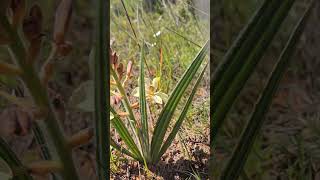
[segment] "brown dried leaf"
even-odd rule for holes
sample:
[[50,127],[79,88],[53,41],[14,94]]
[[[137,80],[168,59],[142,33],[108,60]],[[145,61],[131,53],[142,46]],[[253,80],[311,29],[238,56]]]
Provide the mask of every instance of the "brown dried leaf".
[[113,66],[114,69],[117,69],[118,65],[118,57],[116,53],[113,53],[112,55],[111,62]]
[[111,65],[114,70],[117,70],[119,62],[118,61],[118,56],[116,52],[114,52],[111,48],[109,49],[110,63]]
[[121,63],[119,63],[119,64],[116,70],[117,70],[117,73],[120,80],[122,79],[124,72],[124,65]]
[[69,24],[72,12],[72,0],[61,0],[61,1],[56,12],[55,18],[54,31],[54,40],[56,44],[63,44],[65,40],[65,35],[67,31]]

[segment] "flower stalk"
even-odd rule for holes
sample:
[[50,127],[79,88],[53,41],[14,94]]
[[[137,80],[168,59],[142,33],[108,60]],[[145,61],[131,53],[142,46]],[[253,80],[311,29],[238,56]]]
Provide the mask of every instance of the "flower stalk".
[[49,135],[52,140],[55,147],[63,168],[61,174],[64,179],[71,179],[75,180],[79,179],[75,168],[72,156],[72,149],[70,149],[61,129],[58,122],[51,105],[49,99],[46,87],[43,86],[38,75],[35,70],[32,63],[28,63],[27,58],[27,54],[26,49],[23,44],[21,39],[16,30],[12,26],[5,15],[0,15],[0,24],[5,30],[13,41],[8,47],[10,53],[15,62],[19,67],[22,71],[21,78],[25,84],[33,99],[36,106],[40,109],[48,109],[46,117],[44,122]]

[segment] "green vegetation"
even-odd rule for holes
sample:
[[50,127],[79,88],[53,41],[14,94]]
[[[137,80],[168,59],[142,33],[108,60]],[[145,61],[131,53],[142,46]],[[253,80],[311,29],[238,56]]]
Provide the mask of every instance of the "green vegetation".
[[[191,134],[203,135],[208,136],[202,129],[208,129],[209,99],[207,95],[209,94],[207,85],[200,84],[201,76],[205,76],[202,80],[208,82],[209,77],[203,75],[209,68],[204,68],[209,45],[207,41],[209,37],[209,23],[195,15],[195,11],[199,11],[188,1],[179,1],[175,3],[161,2],[158,7],[151,11],[146,11],[142,1],[123,0],[125,1],[111,1],[111,41],[113,57],[116,61],[110,60],[114,63],[111,82],[112,103],[114,108],[111,123],[116,132],[113,137],[113,146],[127,156],[122,156],[115,152],[112,159],[117,159],[123,163],[113,160],[113,164],[127,164],[132,161],[128,156],[144,164],[148,174],[148,168],[159,165],[162,158],[177,158],[170,155],[174,151],[170,147],[179,145],[179,150],[185,155],[182,159],[194,161],[188,146],[185,144]],[[121,168],[114,169],[113,174],[121,173]],[[189,166],[182,171],[192,172]],[[125,74],[125,68],[130,69],[130,73]],[[201,94],[198,90],[197,86],[201,87]],[[121,160],[119,156],[130,160]],[[199,177],[204,173],[202,168]],[[207,18],[209,15],[201,11]],[[143,169],[141,175],[145,175]],[[203,69],[198,74],[199,69]],[[208,91],[204,94],[204,89]]]
[[[26,89],[30,96],[23,98],[12,95],[1,89],[0,94],[6,100],[22,109],[28,109],[31,115],[24,125],[13,132],[22,135],[26,135],[29,131],[33,131],[36,141],[41,148],[41,154],[43,159],[29,163],[21,162],[13,151],[1,136],[0,142],[0,156],[10,168],[8,175],[1,173],[1,179],[7,176],[13,179],[33,179],[33,175],[44,175],[51,174],[53,179],[60,177],[64,179],[71,179],[76,180],[80,178],[72,155],[75,148],[88,142],[93,137],[93,130],[89,128],[81,131],[68,138],[64,133],[60,123],[62,119],[58,115],[55,101],[52,102],[49,96],[49,82],[53,77],[55,70],[54,62],[56,58],[63,58],[67,56],[72,49],[72,45],[66,40],[66,36],[72,12],[72,1],[68,0],[64,0],[59,3],[55,15],[53,30],[53,35],[50,41],[50,50],[46,55],[46,59],[40,67],[40,73],[37,73],[37,67],[40,54],[48,49],[42,47],[44,14],[38,4],[31,4],[29,9],[29,2],[23,0],[19,1],[7,0],[9,1],[1,1],[0,28],[1,33],[0,37],[1,45],[7,48],[11,59],[0,62],[1,81],[5,83],[6,77],[14,77],[22,81]],[[106,100],[107,85],[106,87],[107,77],[99,78],[102,74],[106,74],[108,58],[106,49],[107,39],[104,35],[107,31],[105,20],[106,9],[101,7],[97,15],[98,22],[97,27],[98,32],[96,50],[97,48],[97,66],[103,69],[100,71],[96,71],[96,89],[102,91],[102,93],[97,92],[97,99],[104,98]],[[97,147],[97,165],[103,167],[99,169],[99,179],[106,179],[109,174],[104,169],[109,160],[108,155],[109,150],[106,145],[108,142],[107,113],[101,109],[106,109],[106,101],[101,102],[97,101],[97,105],[96,109],[99,110],[96,114],[97,143],[103,147]],[[106,1],[98,1],[100,6],[104,7],[108,4],[100,4]],[[5,135],[15,135],[10,133]]]
[[[141,1],[134,1],[128,0],[124,2],[128,14],[132,22],[129,22],[121,1],[117,1],[111,0],[111,28],[110,30],[113,49],[120,55],[120,59],[125,62],[131,61],[136,62],[139,57],[139,48],[136,42],[145,41],[146,45],[146,53],[145,58],[147,63],[145,68],[149,69],[147,74],[150,78],[164,76],[161,80],[161,88],[165,93],[170,92],[183,72],[191,63],[192,59],[209,37],[209,22],[205,22],[201,21],[188,10],[191,8],[185,1],[176,2],[179,4],[167,4],[162,10],[148,13],[143,10],[143,6]],[[160,64],[161,59],[163,61],[161,69]]]
[[[122,98],[121,98],[128,114],[129,118],[127,119],[133,130],[133,135],[130,135],[129,129],[122,121],[116,111],[112,109],[112,123],[114,127],[118,132],[120,136],[126,144],[128,148],[121,147],[114,142],[113,146],[124,153],[142,162],[149,164],[157,163],[173,141],[187,113],[189,107],[196,92],[197,87],[202,79],[205,69],[203,70],[194,87],[179,117],[166,141],[163,141],[167,131],[170,121],[171,120],[179,102],[186,89],[204,60],[208,50],[208,43],[206,43],[182,77],[168,99],[156,122],[156,126],[154,127],[151,144],[149,138],[149,124],[150,120],[148,119],[147,110],[144,73],[145,73],[144,64],[144,45],[142,45],[141,51],[139,81],[139,95],[140,123],[135,118],[131,105],[125,92],[124,88],[115,71],[111,69],[112,75]],[[135,143],[133,136],[137,138]],[[139,143],[139,146],[135,145]]]
[[[257,11],[235,42],[229,50],[224,59],[220,64],[214,74],[212,83],[213,91],[212,100],[213,110],[211,113],[211,147],[212,165],[215,154],[217,135],[219,135],[228,114],[237,97],[256,68],[258,63],[266,51],[282,23],[288,14],[294,2],[293,0],[280,2],[276,1],[265,1]],[[288,65],[288,61],[295,49],[297,43],[304,28],[312,6],[310,4],[296,27],[281,54],[274,68],[260,97],[257,102],[248,122],[243,130],[240,138],[225,168],[221,174],[221,179],[238,179],[240,175],[248,178],[243,169],[249,154],[260,131],[266,113],[279,84],[281,78]],[[213,165],[211,168],[212,177],[215,175]]]

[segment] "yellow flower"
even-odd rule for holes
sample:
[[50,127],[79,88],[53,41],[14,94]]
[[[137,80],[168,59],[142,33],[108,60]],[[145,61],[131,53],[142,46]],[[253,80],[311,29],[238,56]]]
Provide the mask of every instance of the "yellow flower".
[[[168,95],[160,91],[159,87],[160,85],[160,77],[157,77],[153,79],[151,83],[149,79],[146,79],[146,97],[147,101],[152,102],[150,103],[162,104],[166,103],[168,99]],[[139,87],[138,87],[134,89],[132,93],[133,93],[133,96],[138,97],[139,97]]]

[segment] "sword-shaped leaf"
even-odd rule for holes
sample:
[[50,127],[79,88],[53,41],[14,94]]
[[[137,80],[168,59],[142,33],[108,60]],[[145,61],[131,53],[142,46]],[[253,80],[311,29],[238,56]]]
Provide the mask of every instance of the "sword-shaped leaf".
[[200,75],[196,81],[195,85],[193,86],[192,91],[179,117],[172,130],[167,139],[164,143],[160,150],[158,155],[154,158],[157,160],[159,160],[163,154],[164,154],[171,144],[179,130],[186,116],[196,92],[199,85],[204,75],[207,65],[203,68],[203,69]]
[[136,144],[127,128],[120,118],[118,114],[116,112],[112,107],[110,107],[110,111],[113,115],[113,120],[112,118],[111,122],[113,126],[117,131],[122,139],[125,143],[129,149],[135,156],[139,158],[136,160],[142,160],[142,158],[139,150]]
[[270,106],[273,97],[279,85],[279,83],[285,71],[288,66],[290,58],[294,51],[297,43],[298,42],[306,24],[306,22],[310,14],[312,6],[312,2],[311,4],[305,12],[303,16],[295,28],[288,41],[284,49],[281,54],[279,59],[270,76],[261,96],[258,101],[247,125],[241,136],[241,137],[234,151],[232,156],[222,174],[221,179],[224,180],[234,179],[238,179],[239,175],[242,171],[242,169],[246,161],[252,147],[256,137],[260,131],[262,125],[264,120],[264,117]]
[[140,62],[140,66],[139,85],[139,93],[140,109],[141,127],[142,125],[141,129],[140,133],[141,133],[140,139],[141,139],[142,150],[145,158],[148,160],[150,155],[149,146],[149,139],[148,122],[147,115],[146,96],[145,88],[144,69],[144,49],[145,47],[143,43],[141,47]]
[[152,157],[156,156],[156,155],[158,151],[161,147],[163,140],[170,122],[179,102],[180,102],[182,96],[190,83],[194,77],[197,71],[201,65],[206,56],[207,53],[209,49],[209,41],[206,42],[206,43],[193,61],[184,74],[174,89],[160,115],[157,121],[151,143],[151,155]]
[[[220,99],[215,105],[214,103],[214,109],[212,113],[212,119],[213,123],[211,124],[212,128],[211,130],[212,134],[212,138],[211,141],[213,142],[215,137],[232,105],[238,96],[247,81],[251,75],[264,54],[266,49],[271,43],[274,37],[278,31],[280,26],[288,14],[295,0],[286,0],[281,2],[280,7],[274,16],[270,17],[271,21],[268,25],[263,28],[264,32],[254,45],[253,49],[251,51],[241,67],[236,67],[237,73],[233,75],[233,80],[230,82],[228,78],[224,83],[229,83],[228,89],[221,87],[224,92],[222,99],[218,93],[219,92],[213,92],[213,100]],[[229,71],[225,72],[229,74]]]

